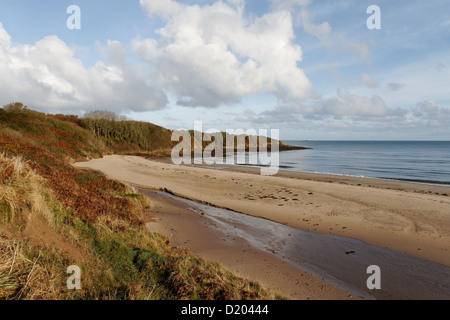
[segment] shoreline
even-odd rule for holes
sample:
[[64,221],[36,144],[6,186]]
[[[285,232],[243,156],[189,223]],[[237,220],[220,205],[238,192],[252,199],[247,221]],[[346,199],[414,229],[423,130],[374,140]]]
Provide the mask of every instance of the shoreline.
[[178,166],[168,163],[168,159],[150,160],[138,157],[116,155],[86,162],[74,164],[76,167],[101,171],[108,177],[139,187],[168,191],[183,198],[276,222],[302,230],[360,240],[373,245],[437,263],[446,266],[450,266],[450,216],[447,211],[450,206],[449,187],[434,185],[426,185],[386,180],[282,171],[275,176],[264,177],[259,175],[259,169],[250,167],[194,165]]
[[[281,169],[274,177],[283,177],[304,180],[343,184],[357,186],[362,186],[392,190],[415,192],[423,194],[433,194],[448,197],[450,196],[450,185],[434,183],[427,183],[416,181],[412,181],[390,178],[381,178],[361,176],[343,175],[328,173],[306,172],[283,170]],[[188,165],[188,167],[194,167],[228,171],[260,175],[260,167],[240,165],[229,165],[225,164],[221,165],[196,165]],[[170,164],[172,159],[166,158],[164,159],[148,159],[150,160]]]
[[[330,176],[335,178],[337,177],[355,179],[360,179],[371,180],[378,181],[376,180],[387,181],[391,181],[393,182],[404,183],[422,185],[428,186],[449,187],[450,189],[450,182],[439,181],[406,179],[398,178],[377,177],[365,176],[361,176],[346,174],[341,174],[322,172],[312,172],[302,171],[288,170],[283,168],[279,170],[282,171],[292,173],[297,173],[307,175],[316,175],[325,177]],[[224,170],[230,170],[231,167],[236,166],[245,167],[248,165],[228,165],[224,164],[218,166],[229,166]],[[256,166],[247,166],[251,168],[257,168],[258,170],[262,167]],[[200,167],[202,165],[197,165]]]

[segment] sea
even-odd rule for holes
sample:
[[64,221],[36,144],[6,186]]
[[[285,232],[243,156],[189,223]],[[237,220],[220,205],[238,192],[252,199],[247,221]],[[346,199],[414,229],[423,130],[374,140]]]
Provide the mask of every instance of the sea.
[[[279,153],[279,170],[313,173],[372,178],[401,181],[426,184],[450,186],[450,141],[310,141],[294,140],[296,141],[282,141],[288,145],[310,148],[306,150],[283,151]],[[263,165],[256,153],[245,153],[244,157],[236,153],[234,161],[234,165],[258,167],[269,167],[269,165]],[[268,153],[268,157],[272,159],[275,155]],[[213,157],[203,159],[212,161]]]
[[280,170],[350,176],[375,178],[429,184],[450,185],[450,141],[282,141],[289,145],[306,147],[311,149],[280,152]]

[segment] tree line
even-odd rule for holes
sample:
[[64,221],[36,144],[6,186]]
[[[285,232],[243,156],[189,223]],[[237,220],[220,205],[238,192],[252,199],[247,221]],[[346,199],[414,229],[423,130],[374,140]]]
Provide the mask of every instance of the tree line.
[[136,144],[141,150],[150,151],[155,149],[172,147],[173,144],[171,140],[171,131],[153,124],[129,120],[126,116],[116,114],[116,113],[108,111],[93,111],[85,114],[83,119],[81,121],[82,126],[91,131],[95,136],[104,138],[108,141]]

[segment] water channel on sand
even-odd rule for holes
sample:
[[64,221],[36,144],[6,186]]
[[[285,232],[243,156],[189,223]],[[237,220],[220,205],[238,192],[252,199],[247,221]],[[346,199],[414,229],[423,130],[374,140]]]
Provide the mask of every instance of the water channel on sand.
[[[353,239],[304,231],[264,219],[202,204],[162,192],[157,192],[160,196],[170,198],[184,203],[191,210],[210,220],[209,228],[214,228],[217,233],[244,239],[253,246],[266,251],[274,252],[279,256],[301,269],[307,271],[352,294],[367,299],[401,299],[405,300],[432,299],[450,299],[450,268],[439,264],[368,244],[362,241]],[[367,279],[371,276],[367,272],[367,268],[373,265],[379,266],[381,270],[381,290],[368,290],[367,285]]]

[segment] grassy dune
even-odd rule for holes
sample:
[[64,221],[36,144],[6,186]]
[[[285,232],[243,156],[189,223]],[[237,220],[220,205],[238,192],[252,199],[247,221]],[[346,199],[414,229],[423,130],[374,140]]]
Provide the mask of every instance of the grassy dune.
[[[74,161],[101,157],[105,154],[120,153],[140,153],[151,154],[166,149],[170,140],[170,131],[150,124],[135,123],[136,136],[104,135],[92,131],[82,120],[75,117],[47,115],[24,108],[20,105],[13,105],[0,110],[0,299],[200,299],[275,299],[279,297],[267,291],[257,284],[235,276],[216,263],[211,263],[195,256],[187,249],[173,247],[168,239],[160,235],[149,233],[144,226],[149,213],[149,200],[122,183],[110,180],[98,173],[75,169],[71,165]],[[74,264],[81,268],[82,289],[74,291],[67,290],[67,268]],[[141,140],[143,136],[152,133],[152,139],[144,145]],[[132,129],[132,121],[120,124]]]

